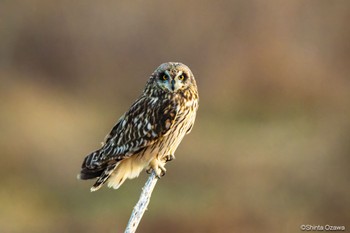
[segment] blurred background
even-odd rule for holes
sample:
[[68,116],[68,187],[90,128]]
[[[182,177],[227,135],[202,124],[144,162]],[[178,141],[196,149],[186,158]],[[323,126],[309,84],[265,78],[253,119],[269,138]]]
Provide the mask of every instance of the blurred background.
[[2,0],[0,4],[0,152],[0,233],[123,232],[133,207],[148,176],[143,172],[138,179],[128,181],[117,191],[105,187],[91,194],[89,189],[93,182],[76,180],[84,156],[97,148],[116,121],[140,94],[149,76],[160,63],[179,60],[191,68],[197,80],[200,96],[200,107],[193,132],[182,142],[176,154],[177,159],[167,165],[167,175],[157,183],[148,210],[139,225],[139,232],[196,232],[200,233],[253,232],[300,232],[300,224],[323,225],[343,225],[350,229],[350,168],[350,1],[311,0],[307,1],[161,1],[52,1],[36,0],[26,1]]

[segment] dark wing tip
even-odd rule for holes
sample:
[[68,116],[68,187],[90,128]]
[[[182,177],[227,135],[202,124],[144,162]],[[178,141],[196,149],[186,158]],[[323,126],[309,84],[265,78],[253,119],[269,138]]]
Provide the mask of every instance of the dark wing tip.
[[81,180],[85,180],[97,178],[98,177],[103,173],[104,169],[95,170],[85,169],[87,168],[83,169],[82,169],[80,173],[78,174],[77,178]]

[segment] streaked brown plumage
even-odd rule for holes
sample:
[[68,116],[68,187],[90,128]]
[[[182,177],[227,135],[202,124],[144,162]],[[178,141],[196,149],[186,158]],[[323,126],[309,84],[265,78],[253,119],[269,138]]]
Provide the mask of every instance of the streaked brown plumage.
[[198,106],[198,93],[196,83],[193,75],[190,69],[185,65],[181,63],[169,62],[160,65],[150,77],[142,94],[119,120],[108,135],[105,142],[101,148],[90,154],[85,158],[82,165],[82,169],[78,177],[83,180],[97,178],[97,180],[90,191],[95,191],[108,181],[108,186],[117,189],[127,178],[131,179],[137,177],[141,171],[145,168],[149,171],[154,170],[158,177],[162,176],[166,173],[165,163],[175,158],[174,154],[178,146],[185,135],[190,132],[194,123]]

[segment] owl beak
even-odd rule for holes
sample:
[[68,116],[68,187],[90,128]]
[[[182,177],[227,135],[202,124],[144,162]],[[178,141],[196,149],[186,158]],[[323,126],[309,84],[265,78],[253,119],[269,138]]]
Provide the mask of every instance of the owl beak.
[[173,92],[175,89],[175,80],[171,80],[171,88]]

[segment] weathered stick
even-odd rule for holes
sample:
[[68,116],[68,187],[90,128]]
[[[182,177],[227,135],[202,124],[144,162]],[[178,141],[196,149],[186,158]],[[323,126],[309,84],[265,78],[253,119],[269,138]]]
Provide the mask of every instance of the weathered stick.
[[156,184],[158,179],[153,171],[142,189],[142,191],[139,199],[133,210],[129,220],[128,224],[124,233],[135,233],[138,226],[147,207],[149,203],[152,192]]

